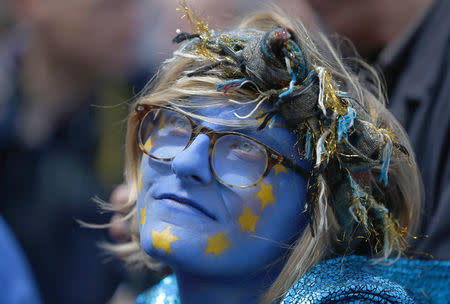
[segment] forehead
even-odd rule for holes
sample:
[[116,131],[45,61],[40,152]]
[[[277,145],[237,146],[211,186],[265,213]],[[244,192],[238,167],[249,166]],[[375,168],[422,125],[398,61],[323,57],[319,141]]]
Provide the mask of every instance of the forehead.
[[[264,119],[258,116],[264,115],[269,108],[267,105],[261,105],[255,112],[256,103],[248,104],[234,104],[227,99],[217,100],[213,100],[206,98],[195,98],[192,103],[196,107],[188,110],[195,117],[194,120],[199,124],[219,132],[232,131],[236,131],[247,135],[260,141],[289,158],[295,158],[297,149],[298,139],[292,130],[288,129],[287,125],[281,117],[277,116],[272,128],[267,126],[261,130],[256,130]],[[254,110],[254,114],[247,118],[240,118],[251,113]],[[198,116],[204,117],[204,120],[198,118]]]

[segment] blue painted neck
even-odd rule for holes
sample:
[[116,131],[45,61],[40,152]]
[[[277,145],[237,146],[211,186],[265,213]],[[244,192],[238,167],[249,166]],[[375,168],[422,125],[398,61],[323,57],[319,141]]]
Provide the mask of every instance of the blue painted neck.
[[231,303],[242,304],[260,303],[262,295],[266,292],[281,271],[281,263],[276,263],[252,275],[244,277],[238,277],[220,278],[203,276],[185,272],[174,272],[177,279],[180,299],[182,304],[210,303],[225,304]]

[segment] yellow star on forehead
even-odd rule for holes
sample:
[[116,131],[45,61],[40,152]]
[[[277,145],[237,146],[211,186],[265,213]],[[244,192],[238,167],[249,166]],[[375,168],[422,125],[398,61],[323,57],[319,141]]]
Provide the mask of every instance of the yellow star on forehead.
[[152,239],[153,245],[156,249],[160,249],[164,251],[169,254],[172,254],[172,251],[170,245],[173,242],[179,240],[179,238],[175,235],[170,232],[173,227],[174,226],[169,226],[166,228],[161,232],[155,231],[157,230],[152,230],[151,235],[152,233]]
[[275,201],[272,190],[272,185],[268,185],[264,183],[261,183],[261,188],[259,192],[255,195],[261,200],[261,206],[263,210],[268,204],[272,203],[276,202]]
[[[258,123],[258,125],[261,125],[264,120],[268,114],[264,115],[263,116],[258,118],[259,119],[256,119]],[[255,116],[256,117],[260,116],[264,113],[262,109],[259,109],[259,110]]]
[[275,171],[275,175],[277,175],[281,172],[286,173],[288,172],[286,168],[286,167],[281,164],[278,164],[273,167],[273,168]]
[[164,125],[165,119],[166,118],[164,114],[161,114],[161,116],[159,122],[158,128],[161,129],[162,129],[163,125]]
[[140,192],[142,185],[142,178],[143,174],[142,171],[139,177],[138,186],[138,193]]
[[150,151],[153,147],[153,142],[152,144],[153,138],[149,138],[146,143],[145,142],[144,148],[146,151]]
[[242,214],[238,219],[239,222],[241,226],[242,231],[249,231],[254,232],[255,230],[255,226],[258,220],[259,220],[259,216],[253,213],[248,206],[246,206]]
[[216,255],[217,256],[230,246],[230,243],[227,238],[225,233],[223,232],[222,232],[214,236],[208,238],[208,242],[207,247],[205,251],[205,255],[211,253]]
[[146,218],[146,208],[148,206],[145,206],[145,207],[140,209],[140,224],[143,225],[145,224]]

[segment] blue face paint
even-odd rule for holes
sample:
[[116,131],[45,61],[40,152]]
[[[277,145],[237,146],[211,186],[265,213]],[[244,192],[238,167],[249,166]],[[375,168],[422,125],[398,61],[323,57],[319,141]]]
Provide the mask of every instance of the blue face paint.
[[[285,252],[282,244],[288,245],[302,233],[306,224],[306,219],[302,214],[306,196],[306,181],[290,169],[282,166],[275,166],[263,181],[254,187],[247,189],[230,188],[218,182],[212,174],[208,158],[210,141],[208,135],[200,134],[188,148],[176,155],[172,162],[161,162],[144,155],[141,165],[142,180],[137,202],[141,244],[146,253],[173,268],[175,272],[185,272],[209,276],[224,277],[243,276],[253,273],[282,256]],[[285,156],[293,158],[296,163],[308,167],[298,159],[295,145],[296,139],[290,130],[276,126],[256,132],[256,127],[238,131],[257,139]],[[239,120],[234,113],[242,114],[251,107],[233,106],[204,108],[195,113],[208,117],[235,120]],[[240,179],[239,173],[246,174],[253,168],[243,167],[231,170],[232,178]],[[199,121],[199,124],[217,131],[229,131],[226,127]],[[246,157],[258,157],[258,151],[242,149],[247,152]]]

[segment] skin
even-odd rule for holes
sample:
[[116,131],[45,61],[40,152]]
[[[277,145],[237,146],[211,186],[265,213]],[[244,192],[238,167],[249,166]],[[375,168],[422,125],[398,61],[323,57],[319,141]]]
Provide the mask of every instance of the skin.
[[[198,303],[207,300],[213,303],[256,303],[258,298],[281,271],[282,264],[278,259],[285,255],[287,245],[297,238],[306,225],[306,219],[302,215],[306,193],[306,181],[288,168],[272,169],[269,175],[258,185],[249,189],[230,188],[218,182],[212,175],[208,160],[209,137],[201,133],[189,147],[177,155],[171,163],[161,162],[146,156],[142,159],[140,170],[141,174],[137,204],[142,248],[146,253],[171,267],[178,280],[182,303]],[[294,146],[296,138],[288,129],[276,127],[259,131],[254,128],[239,131],[257,139],[268,145],[283,155],[296,155]],[[236,105],[225,108],[200,109],[199,114],[209,117],[237,120],[232,112],[237,111]],[[208,216],[191,207],[171,199],[158,199],[166,194],[192,200],[212,216]],[[204,122],[199,123],[217,131],[224,131],[228,128]],[[248,113],[248,109],[239,109],[238,114]],[[308,166],[297,158],[297,163]]]

